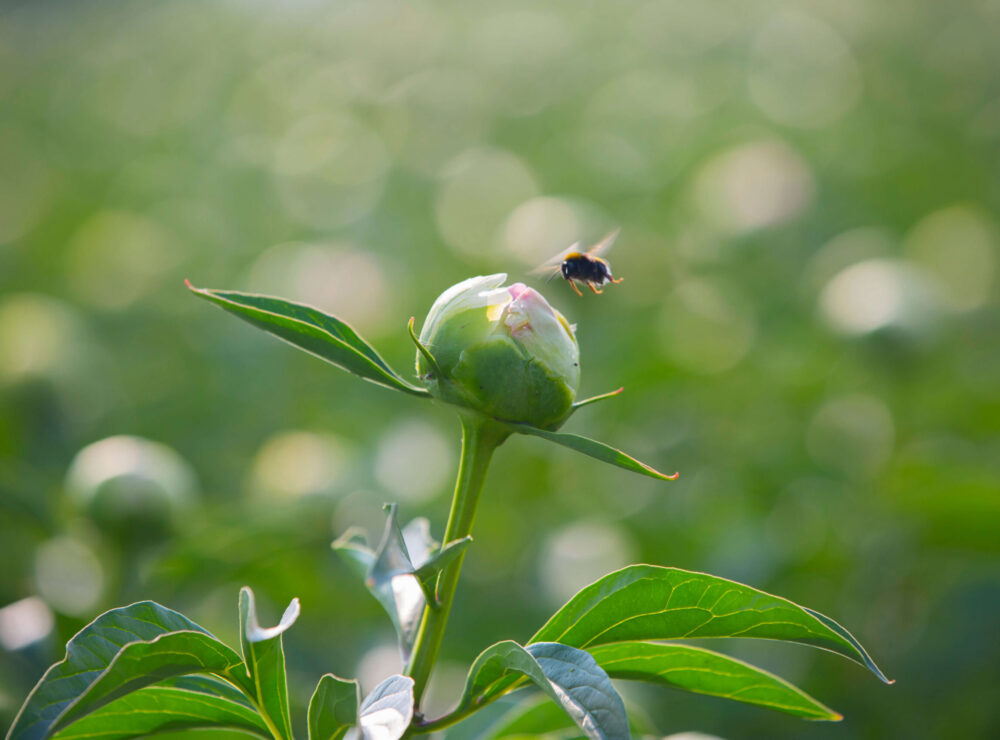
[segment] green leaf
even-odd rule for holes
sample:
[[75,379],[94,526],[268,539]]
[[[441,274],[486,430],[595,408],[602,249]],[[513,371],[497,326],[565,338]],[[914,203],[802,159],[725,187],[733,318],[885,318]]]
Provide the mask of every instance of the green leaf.
[[239,600],[241,640],[245,665],[249,674],[256,703],[274,736],[282,740],[291,740],[292,736],[288,700],[287,683],[281,634],[293,624],[299,615],[300,606],[297,598],[292,600],[277,626],[265,629],[260,627],[256,612],[253,591],[248,587],[242,587]]
[[8,740],[36,740],[47,736],[55,719],[100,676],[124,646],[135,641],[148,641],[166,633],[178,631],[196,631],[208,635],[207,631],[181,614],[150,601],[144,601],[104,613],[74,636],[68,643],[65,659],[49,668],[27,698],[7,734]]
[[227,646],[205,633],[196,631],[179,631],[162,634],[147,642],[137,641],[124,646],[107,667],[53,722],[51,729],[56,730],[132,692],[171,677],[195,673],[210,673],[235,681],[241,681],[242,662],[238,654]]
[[426,599],[436,607],[439,603],[436,593],[436,585],[439,574],[464,552],[472,540],[471,535],[446,544],[413,572],[418,579]]
[[649,565],[633,565],[608,575],[580,591],[539,630],[530,642],[556,641],[582,648],[616,642],[692,638],[729,637],[761,638],[802,643],[837,653],[865,666],[884,682],[890,683],[857,641],[842,627],[831,620],[790,601],[733,581],[701,573]]
[[838,721],[841,716],[796,687],[772,674],[738,660],[701,648],[683,645],[636,642],[626,642],[596,646],[588,650],[611,678],[636,680],[664,685],[672,688],[745,702],[810,719]]
[[194,293],[259,328],[309,353],[374,383],[421,397],[430,397],[426,390],[412,385],[403,380],[354,329],[344,322],[315,308],[273,297],[238,292],[194,288],[187,282],[188,288]]
[[454,714],[463,714],[500,696],[522,675],[532,681],[560,706],[591,740],[617,740],[630,737],[624,705],[606,674],[588,653],[569,646],[552,643],[536,643],[525,648],[512,641],[503,641],[492,646],[479,655],[470,670],[462,698]]
[[365,698],[360,707],[359,727],[363,738],[376,738],[380,740],[398,740],[408,729],[413,717],[414,694],[413,690],[414,682],[412,678],[399,675],[394,675],[383,681]]
[[168,731],[185,731],[203,728],[220,728],[240,730],[258,737],[271,738],[268,728],[254,710],[241,703],[234,702],[208,693],[172,687],[150,686],[121,697],[74,723],[54,736],[58,740],[122,740]]
[[540,437],[577,451],[594,458],[637,473],[662,480],[675,480],[680,474],[667,475],[643,463],[615,448],[593,439],[575,434],[554,432],[545,430],[526,424],[504,423],[511,431]]
[[354,680],[346,680],[326,673],[320,680],[309,703],[308,714],[308,740],[341,740],[358,721],[359,703],[360,699],[358,682]]
[[561,733],[570,728],[576,727],[562,707],[555,703],[546,696],[534,701],[525,701],[514,707],[500,718],[499,722],[490,729],[489,740],[500,740],[506,738],[536,738],[557,733]]

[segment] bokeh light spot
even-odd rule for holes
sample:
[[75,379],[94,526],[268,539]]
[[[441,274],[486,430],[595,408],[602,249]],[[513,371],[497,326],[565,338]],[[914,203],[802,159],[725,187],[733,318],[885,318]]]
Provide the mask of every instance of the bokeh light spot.
[[48,606],[42,599],[32,596],[7,605],[0,609],[0,646],[9,651],[20,650],[44,638],[52,631],[54,624],[54,617]]
[[79,540],[64,536],[52,539],[39,546],[35,558],[35,577],[38,593],[55,611],[74,616],[89,616],[101,599],[105,582],[104,571],[96,554]]
[[864,394],[852,394],[829,400],[821,406],[810,421],[806,434],[807,450],[814,461],[823,466],[862,476],[876,472],[885,465],[893,451],[895,436],[895,427],[892,415],[885,403],[875,396]]
[[546,595],[553,604],[562,604],[582,588],[610,572],[623,567],[633,561],[636,553],[628,535],[620,526],[609,522],[589,521],[577,521],[554,532],[545,542],[539,561],[540,576]]
[[256,496],[279,499],[293,499],[308,495],[330,493],[341,479],[348,464],[348,454],[343,444],[335,436],[298,430],[291,430],[275,434],[263,444],[254,459],[251,471],[250,489]]
[[399,424],[386,433],[379,444],[375,460],[375,477],[380,486],[397,498],[413,502],[423,501],[443,493],[451,474],[454,461],[454,454],[449,440],[435,427],[420,420],[412,419]]
[[521,203],[536,196],[538,188],[530,171],[522,161],[510,153],[494,149],[477,149],[465,152],[446,165],[436,203],[437,224],[448,245],[460,252],[475,256],[483,256],[496,247],[502,235],[501,230],[510,212]]
[[723,228],[736,233],[783,223],[797,216],[810,204],[814,194],[813,178],[804,159],[787,145],[778,140],[766,140],[746,144],[738,148],[713,156],[698,172],[695,179],[695,198],[700,210],[708,220]]

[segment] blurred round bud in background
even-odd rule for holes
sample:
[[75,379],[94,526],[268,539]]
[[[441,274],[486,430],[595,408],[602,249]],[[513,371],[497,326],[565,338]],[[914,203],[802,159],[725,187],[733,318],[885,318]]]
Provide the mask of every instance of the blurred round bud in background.
[[133,544],[156,541],[169,532],[180,514],[194,501],[197,487],[195,475],[188,463],[174,450],[160,443],[134,436],[121,435],[107,438],[84,447],[73,460],[66,477],[66,492],[73,505],[119,541]]

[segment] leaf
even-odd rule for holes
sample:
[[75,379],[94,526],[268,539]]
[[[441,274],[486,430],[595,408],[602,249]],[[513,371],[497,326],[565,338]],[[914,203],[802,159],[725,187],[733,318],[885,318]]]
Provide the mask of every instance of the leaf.
[[253,592],[249,587],[242,587],[239,600],[241,640],[245,665],[249,674],[256,703],[274,736],[283,740],[291,740],[292,736],[288,700],[287,683],[281,634],[293,624],[298,617],[300,608],[298,599],[293,599],[284,613],[278,625],[270,628],[261,628],[257,617]]
[[52,723],[51,729],[56,730],[132,692],[171,677],[203,672],[218,675],[234,681],[241,680],[242,661],[237,653],[227,646],[202,632],[192,631],[179,631],[162,634],[147,642],[137,641],[123,647],[103,672],[74,700],[62,712]]
[[773,674],[740,661],[702,648],[682,645],[635,642],[624,642],[593,647],[588,650],[599,665],[613,678],[635,680],[659,684],[677,689],[740,701],[811,719],[838,721],[842,717],[801,690]]
[[436,607],[439,603],[436,593],[436,586],[438,575],[463,553],[472,540],[471,535],[448,543],[435,553],[422,565],[413,572],[417,577],[426,599]]
[[84,628],[68,642],[65,659],[49,668],[27,698],[7,734],[8,740],[34,740],[48,736],[53,720],[97,679],[124,646],[134,641],[149,641],[162,634],[177,631],[196,631],[209,635],[207,631],[181,614],[150,601],[144,601],[104,613]]
[[525,737],[539,737],[576,727],[561,706],[553,702],[546,696],[536,701],[522,702],[503,715],[497,725],[491,728],[489,736],[490,740],[500,740],[504,738]]
[[308,714],[308,740],[341,740],[358,721],[359,703],[360,699],[358,682],[354,680],[346,680],[326,673],[320,680],[309,703]]
[[186,283],[192,292],[259,328],[309,353],[376,384],[422,397],[430,397],[426,390],[412,385],[403,380],[353,328],[339,319],[312,307],[278,298],[247,293],[196,288]]
[[735,637],[758,638],[797,642],[837,653],[865,666],[883,682],[890,683],[857,641],[842,627],[831,620],[790,601],[733,581],[701,573],[649,565],[633,565],[612,573],[581,590],[538,631],[531,641],[556,641],[582,648],[616,642],[690,638]]
[[505,423],[504,425],[512,431],[540,437],[577,451],[594,458],[637,473],[662,480],[675,480],[680,474],[667,475],[643,463],[615,448],[593,439],[575,434],[554,432],[538,428],[527,424]]
[[235,729],[263,738],[271,738],[268,728],[254,710],[241,703],[234,702],[209,693],[173,687],[150,686],[121,697],[76,722],[55,735],[56,740],[121,740],[169,731],[187,731],[202,728]]
[[380,683],[365,699],[361,705],[359,722],[360,737],[366,740],[398,740],[408,729],[413,717],[414,694],[413,690],[414,682],[412,678],[399,675],[394,675]]
[[462,698],[454,713],[463,714],[500,696],[522,675],[532,681],[563,709],[588,737],[594,740],[616,740],[630,737],[624,705],[606,674],[587,652],[555,643],[536,643],[525,648],[512,641],[503,641],[492,646],[479,655],[470,670]]
[[359,573],[366,567],[364,574],[365,585],[387,612],[397,632],[400,651],[405,663],[409,658],[410,652],[426,602],[421,582],[415,574],[397,518],[397,504],[392,504],[385,507],[387,511],[386,525],[380,542],[374,553],[367,548],[362,537],[355,530],[351,530],[333,544],[334,549],[340,554],[354,571]]

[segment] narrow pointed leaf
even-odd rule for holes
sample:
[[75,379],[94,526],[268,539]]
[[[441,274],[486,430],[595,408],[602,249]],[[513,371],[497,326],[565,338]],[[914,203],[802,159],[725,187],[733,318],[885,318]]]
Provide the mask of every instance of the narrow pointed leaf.
[[573,403],[572,407],[574,411],[585,406],[615,397],[619,395],[624,391],[624,387],[619,387],[618,389],[608,392],[587,398],[583,400]]
[[691,638],[730,637],[760,638],[802,643],[837,653],[865,666],[882,681],[889,682],[858,642],[840,625],[790,601],[733,581],[701,573],[649,565],[634,565],[612,573],[580,591],[539,630],[531,641],[556,641],[582,648],[617,642]]
[[148,642],[133,642],[122,648],[108,666],[53,722],[52,729],[56,730],[112,702],[120,697],[168,678],[196,673],[210,673],[235,681],[241,680],[242,662],[238,654],[227,646],[202,632],[192,631],[179,631],[160,635]]
[[360,696],[358,682],[354,680],[346,680],[327,673],[320,680],[310,701],[308,712],[308,740],[341,740],[358,721]]
[[203,728],[239,730],[261,738],[270,738],[270,733],[257,712],[245,705],[208,693],[173,687],[150,686],[121,697],[74,723],[54,736],[59,740],[123,740],[169,731],[187,731]]
[[257,617],[253,592],[249,587],[242,587],[239,600],[241,641],[245,666],[252,684],[256,703],[274,735],[281,740],[288,740],[292,738],[284,655],[281,634],[297,620],[299,612],[299,599],[293,599],[277,626],[270,628],[261,628]]
[[467,536],[458,540],[448,543],[435,553],[422,565],[414,573],[420,584],[427,602],[438,606],[436,591],[436,585],[439,574],[455,560],[462,555],[472,540],[472,536]]
[[430,396],[426,390],[413,386],[402,379],[354,329],[344,322],[315,308],[273,297],[238,292],[195,288],[189,285],[191,291],[255,326],[315,356],[374,383],[422,397]]
[[395,675],[381,682],[363,701],[360,708],[359,726],[363,740],[398,740],[406,732],[413,718],[414,695],[413,690],[414,682],[412,678],[400,675]]
[[530,425],[509,423],[505,425],[512,431],[540,437],[577,451],[594,458],[636,473],[662,480],[673,480],[678,477],[678,473],[667,475],[615,448],[593,439],[575,434],[554,432],[541,429]]
[[493,645],[478,656],[469,673],[463,695],[454,713],[466,713],[473,708],[486,704],[504,693],[522,676],[539,686],[556,704],[560,706],[591,740],[622,740],[630,737],[624,705],[606,674],[588,653],[568,646],[554,643],[537,643],[525,648],[512,641],[505,641]]
[[375,560],[374,553],[368,545],[366,535],[358,527],[352,527],[331,544],[331,548],[336,552],[353,573],[363,581],[367,578]]
[[611,678],[635,680],[664,685],[672,688],[745,702],[810,719],[836,721],[843,717],[793,685],[770,673],[738,660],[701,648],[684,645],[637,642],[627,642],[596,646],[588,650]]
[[207,631],[181,614],[150,601],[144,601],[104,613],[74,636],[67,645],[66,657],[49,668],[29,695],[10,728],[7,735],[8,740],[37,740],[47,736],[55,719],[102,674],[125,645],[138,641],[149,641],[166,633],[178,631],[197,631],[209,636]]

